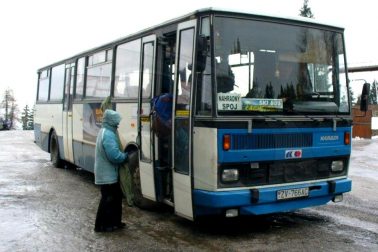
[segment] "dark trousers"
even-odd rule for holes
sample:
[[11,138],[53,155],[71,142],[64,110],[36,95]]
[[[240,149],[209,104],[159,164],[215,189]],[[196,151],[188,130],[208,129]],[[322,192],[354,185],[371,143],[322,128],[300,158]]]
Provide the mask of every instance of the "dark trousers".
[[114,183],[116,184],[111,184],[101,185],[101,199],[98,208],[95,225],[95,229],[100,230],[104,229],[111,228],[120,224],[122,219],[122,192],[119,183]]

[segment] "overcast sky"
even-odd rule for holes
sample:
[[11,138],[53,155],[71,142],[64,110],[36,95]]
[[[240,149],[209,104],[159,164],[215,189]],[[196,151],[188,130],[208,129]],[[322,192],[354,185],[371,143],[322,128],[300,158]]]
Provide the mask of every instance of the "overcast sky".
[[[1,55],[0,66],[0,98],[2,101],[5,88],[12,88],[21,110],[27,104],[32,106],[35,102],[37,78],[37,69],[49,64],[138,31],[190,12],[196,9],[210,7],[230,8],[236,10],[270,13],[276,15],[297,17],[304,0],[165,0],[131,1],[123,0],[2,0],[0,4],[0,29],[1,33],[0,44]],[[347,58],[349,65],[378,64],[378,53],[377,10],[378,2],[374,0],[347,1],[343,0],[309,0],[309,5],[316,19],[345,27]],[[368,78],[378,79],[376,72]]]

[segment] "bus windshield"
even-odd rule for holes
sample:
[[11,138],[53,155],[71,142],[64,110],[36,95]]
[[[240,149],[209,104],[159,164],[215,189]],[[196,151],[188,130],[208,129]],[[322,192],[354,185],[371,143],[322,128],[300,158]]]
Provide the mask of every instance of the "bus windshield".
[[292,115],[299,114],[342,114],[349,113],[349,100],[345,70],[343,41],[342,33],[316,28],[225,17],[215,17],[214,22],[214,38],[215,74],[217,93],[216,97],[218,114],[225,115],[274,114]]

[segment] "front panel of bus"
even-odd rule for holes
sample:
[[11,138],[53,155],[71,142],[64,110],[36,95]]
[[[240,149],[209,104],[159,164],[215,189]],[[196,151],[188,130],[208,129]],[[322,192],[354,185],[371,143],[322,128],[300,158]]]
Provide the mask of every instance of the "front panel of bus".
[[209,45],[204,70],[197,74],[194,124],[193,133],[193,202],[195,215],[222,214],[229,216],[248,214],[263,214],[294,210],[300,208],[325,204],[331,200],[340,201],[343,193],[351,190],[351,182],[347,177],[350,153],[351,131],[350,105],[347,82],[345,56],[342,29],[309,23],[265,18],[230,17],[224,14],[211,16],[202,19],[200,33],[209,39]]

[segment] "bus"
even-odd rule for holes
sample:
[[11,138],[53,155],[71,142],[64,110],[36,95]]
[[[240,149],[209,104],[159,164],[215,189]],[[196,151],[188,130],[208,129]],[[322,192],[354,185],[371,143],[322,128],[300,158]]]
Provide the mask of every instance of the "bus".
[[[343,28],[305,18],[289,18],[211,8],[198,10],[156,26],[86,51],[39,69],[34,129],[36,143],[50,154],[53,165],[59,168],[67,162],[93,173],[96,136],[101,126],[102,117],[101,102],[110,96],[112,108],[120,113],[123,118],[118,129],[120,138],[125,151],[137,153],[136,161],[128,163],[131,174],[135,205],[143,207],[151,204],[166,204],[172,207],[177,215],[192,220],[202,216],[219,215],[230,217],[267,214],[291,211],[307,207],[323,205],[331,201],[338,202],[343,199],[343,194],[350,191],[352,183],[348,175],[351,150],[351,132],[352,122]],[[159,135],[153,126],[153,98],[164,96],[171,97],[168,134]]]

